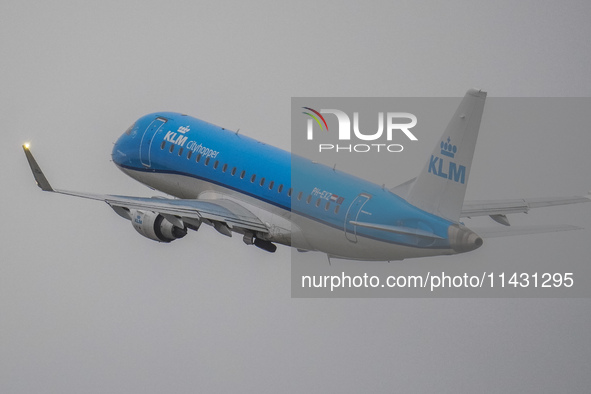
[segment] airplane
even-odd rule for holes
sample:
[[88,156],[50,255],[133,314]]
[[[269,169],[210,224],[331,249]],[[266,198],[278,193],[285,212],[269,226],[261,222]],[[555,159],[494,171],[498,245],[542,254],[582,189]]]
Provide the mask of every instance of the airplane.
[[[487,93],[481,90],[469,89],[465,95],[423,169],[416,178],[390,189],[279,149],[243,135],[180,113],[158,112],[141,117],[124,132],[112,148],[112,160],[122,172],[149,187],[174,197],[140,197],[96,194],[53,189],[31,153],[29,143],[22,146],[38,186],[45,191],[104,201],[120,216],[130,221],[137,232],[151,240],[167,243],[184,237],[190,229],[196,231],[205,223],[226,236],[241,235],[245,244],[254,245],[268,252],[275,252],[279,243],[302,251],[319,251],[331,258],[371,261],[387,261],[470,252],[482,246],[486,232],[475,233],[459,220],[464,217],[487,216],[506,227],[510,225],[506,215],[527,211],[534,208],[591,201],[591,195],[569,197],[484,201],[464,201],[473,156]],[[573,226],[550,225],[543,228],[527,228],[504,232],[493,229],[488,236],[511,235],[577,229]]]

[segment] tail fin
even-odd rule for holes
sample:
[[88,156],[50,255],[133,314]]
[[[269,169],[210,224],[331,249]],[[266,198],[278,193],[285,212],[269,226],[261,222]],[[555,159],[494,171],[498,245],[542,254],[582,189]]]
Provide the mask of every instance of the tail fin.
[[458,223],[463,203],[472,161],[486,98],[486,92],[471,89],[466,94],[447,127],[440,141],[436,146],[425,167],[409,188],[405,197],[408,202],[426,211]]

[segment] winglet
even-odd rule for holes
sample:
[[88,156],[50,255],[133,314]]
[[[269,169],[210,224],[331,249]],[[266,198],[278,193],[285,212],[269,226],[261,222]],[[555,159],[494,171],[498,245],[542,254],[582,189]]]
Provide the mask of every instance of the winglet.
[[49,191],[53,192],[54,191],[30,151],[28,142],[22,146],[34,177],[37,184],[43,191]]

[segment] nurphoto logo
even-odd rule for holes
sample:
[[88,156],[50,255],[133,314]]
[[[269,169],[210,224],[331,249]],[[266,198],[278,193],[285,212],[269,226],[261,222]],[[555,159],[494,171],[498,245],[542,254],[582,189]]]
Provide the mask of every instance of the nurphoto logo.
[[[338,138],[338,141],[362,141],[367,142],[371,141],[374,143],[343,144],[335,143],[318,143],[319,152],[327,151],[356,153],[377,152],[387,152],[396,153],[404,151],[403,145],[396,143],[391,143],[395,135],[403,135],[413,142],[419,139],[409,130],[417,125],[417,118],[414,114],[403,112],[387,112],[384,117],[384,112],[378,112],[378,124],[377,131],[373,132],[361,131],[359,124],[359,112],[353,112],[353,127],[351,127],[351,120],[348,114],[338,109],[322,109],[318,111],[309,107],[302,107],[305,111],[301,112],[307,116],[307,140],[314,141],[314,127],[318,128],[320,132],[333,133],[332,138]],[[338,124],[337,133],[329,131],[329,125],[323,114],[331,114],[335,116]],[[333,121],[336,119],[329,116]]]

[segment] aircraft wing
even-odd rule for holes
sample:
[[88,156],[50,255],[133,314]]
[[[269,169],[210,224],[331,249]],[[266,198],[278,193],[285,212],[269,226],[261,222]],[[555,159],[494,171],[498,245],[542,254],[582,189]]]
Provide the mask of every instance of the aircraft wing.
[[505,215],[515,213],[527,213],[530,209],[535,208],[581,203],[591,201],[591,194],[584,196],[558,197],[544,198],[519,199],[507,200],[485,201],[465,201],[462,208],[461,217],[489,216],[499,223],[509,226],[509,223]]
[[[53,189],[34,158],[27,145],[22,146],[38,186],[43,190],[63,194],[90,199],[103,201],[113,208],[117,214],[131,221],[130,209],[135,209],[151,211],[158,213],[177,226],[182,227],[184,222],[198,226],[204,218],[217,228],[216,223],[226,224],[230,228],[237,227],[243,229],[265,233],[269,231],[258,217],[240,205],[228,200],[200,200],[157,198],[149,198],[114,195],[106,195]],[[219,231],[225,234],[229,236],[229,232]]]

